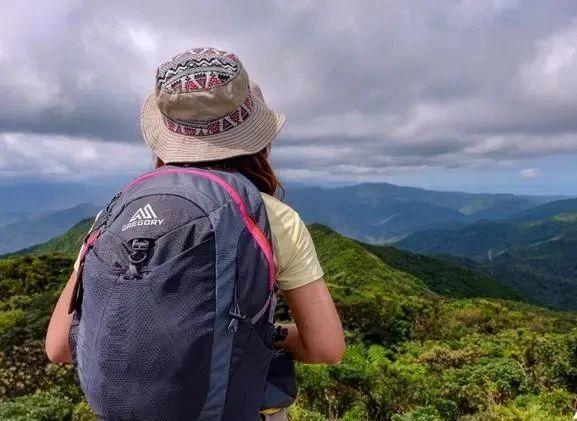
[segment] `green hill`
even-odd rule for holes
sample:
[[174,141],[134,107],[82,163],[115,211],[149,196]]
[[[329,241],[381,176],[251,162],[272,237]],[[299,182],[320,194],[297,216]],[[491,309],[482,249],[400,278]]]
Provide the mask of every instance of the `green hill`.
[[[463,296],[480,293],[508,296],[511,292],[486,278],[458,270],[453,266],[386,248],[373,248],[344,237],[323,226],[316,225],[309,227],[330,288],[347,332],[348,351],[343,361],[339,366],[298,366],[300,390],[298,404],[290,409],[291,421],[328,420],[390,420],[394,421],[489,420],[570,420],[577,399],[577,314],[552,311],[525,303],[495,298],[453,298],[442,295]],[[92,420],[71,368],[48,365],[44,357],[42,341],[52,306],[69,274],[77,249],[80,232],[86,232],[86,224],[58,240],[68,254],[30,255],[13,256],[0,261],[0,419],[31,420]],[[31,252],[40,253],[40,246]]]
[[556,308],[577,310],[577,266],[577,200],[564,200],[545,204],[524,212],[509,220],[497,222],[483,222],[452,230],[426,231],[412,235],[396,244],[403,249],[431,255],[450,255],[476,260],[475,267],[509,287],[522,293],[530,299],[541,304]]
[[433,291],[441,295],[457,298],[483,297],[492,298],[500,298],[524,301],[528,300],[523,294],[504,285],[500,282],[481,272],[477,272],[462,266],[436,258],[404,251],[388,246],[379,246],[361,243],[362,246],[393,268],[413,275],[421,280]]
[[417,295],[432,294],[423,281],[408,273],[400,271],[388,265],[355,241],[339,234],[327,227],[317,224],[313,224],[309,228],[317,249],[318,256],[324,269],[331,277],[326,279],[336,287],[343,290],[347,293],[361,290],[367,293],[372,292],[381,293],[385,292],[399,294],[412,294]]
[[515,219],[529,221],[551,219],[560,214],[575,214],[577,211],[577,199],[568,199],[564,200],[559,200],[539,205],[518,214],[512,219]]

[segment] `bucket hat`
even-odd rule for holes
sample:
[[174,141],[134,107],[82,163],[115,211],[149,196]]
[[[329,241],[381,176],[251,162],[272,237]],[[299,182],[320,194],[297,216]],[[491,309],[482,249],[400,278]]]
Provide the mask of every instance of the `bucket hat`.
[[268,108],[257,85],[251,81],[237,55],[214,48],[193,48],[161,64],[157,70],[155,92],[146,99],[141,114],[141,130],[147,144],[157,156],[166,163],[212,161],[256,153],[271,143],[285,122],[285,116]]

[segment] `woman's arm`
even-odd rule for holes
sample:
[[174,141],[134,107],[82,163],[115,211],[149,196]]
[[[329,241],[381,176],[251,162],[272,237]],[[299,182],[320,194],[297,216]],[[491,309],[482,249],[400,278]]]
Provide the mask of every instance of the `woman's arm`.
[[45,343],[45,351],[50,361],[54,363],[72,363],[72,358],[68,338],[69,333],[72,320],[73,314],[68,314],[69,305],[78,274],[74,270],[60,296],[52,315],[47,331]]
[[320,278],[304,286],[282,291],[296,323],[285,326],[288,330],[288,337],[283,341],[278,343],[277,346],[287,349],[295,360],[307,363],[319,363],[336,364],[340,362],[345,350],[345,343],[343,329],[332,299],[324,280]]

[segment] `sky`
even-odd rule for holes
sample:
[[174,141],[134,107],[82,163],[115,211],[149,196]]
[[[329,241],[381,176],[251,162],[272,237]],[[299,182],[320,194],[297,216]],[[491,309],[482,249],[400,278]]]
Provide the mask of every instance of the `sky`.
[[95,182],[132,176],[151,168],[151,155],[146,149],[138,129],[141,103],[153,91],[156,66],[182,51],[199,46],[212,46],[234,52],[263,91],[268,106],[287,115],[287,123],[274,143],[272,161],[283,182],[334,185],[362,182],[386,182],[444,190],[577,195],[577,3],[573,0],[497,0],[299,1],[153,1],[5,0],[0,5],[0,184],[19,184],[29,180]]

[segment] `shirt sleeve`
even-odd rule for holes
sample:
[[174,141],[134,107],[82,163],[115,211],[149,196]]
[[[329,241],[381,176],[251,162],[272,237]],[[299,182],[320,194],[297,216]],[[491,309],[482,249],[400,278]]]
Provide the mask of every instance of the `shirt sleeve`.
[[297,213],[292,208],[279,202],[276,209],[269,213],[269,218],[274,241],[276,241],[275,247],[278,269],[277,280],[280,290],[288,290],[300,287],[312,282],[322,277],[324,273],[320,264],[312,238],[305,224]]

